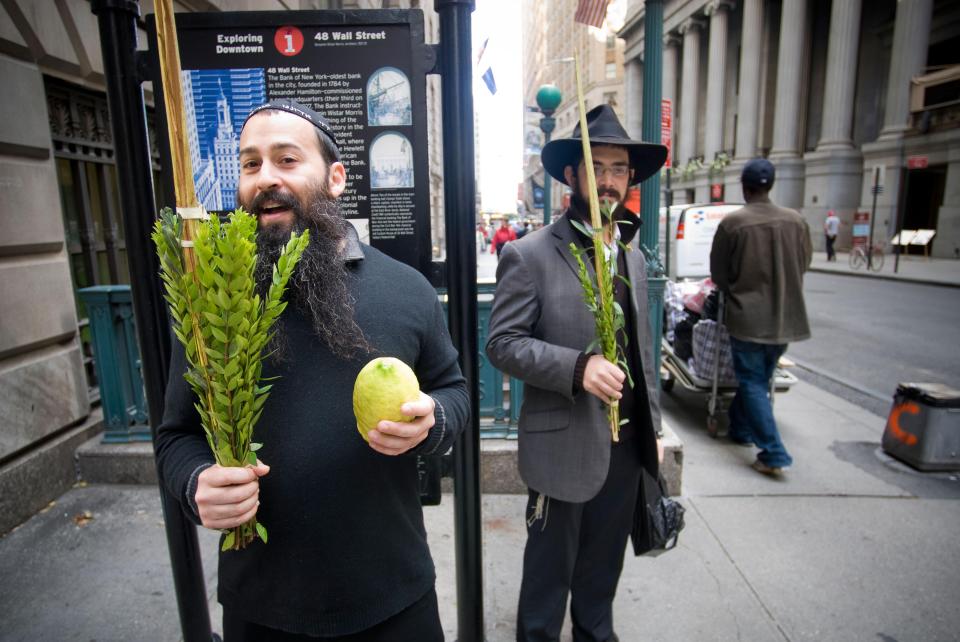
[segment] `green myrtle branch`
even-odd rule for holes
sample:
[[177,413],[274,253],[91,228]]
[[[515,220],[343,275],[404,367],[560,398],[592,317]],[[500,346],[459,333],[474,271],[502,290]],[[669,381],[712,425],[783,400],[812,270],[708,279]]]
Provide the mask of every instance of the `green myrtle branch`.
[[[630,287],[629,281],[617,272],[616,256],[612,251],[608,256],[604,246],[604,234],[608,232],[613,242],[613,207],[604,204],[600,209],[605,222],[601,228],[588,227],[577,221],[571,221],[577,229],[592,240],[595,270],[591,273],[587,266],[590,261],[589,252],[572,242],[569,246],[578,268],[578,277],[586,306],[594,317],[596,338],[587,348],[587,353],[598,347],[605,359],[621,368],[626,374],[631,388],[633,383],[625,353],[617,341],[618,336],[622,336],[623,346],[628,342],[625,330],[625,316],[622,308],[614,299],[614,283],[617,278]],[[619,427],[622,423],[619,417],[619,402],[615,400],[608,403],[608,414],[613,440],[619,442]],[[617,241],[620,251],[626,251],[626,247]]]
[[[196,262],[193,271],[187,271],[182,249],[184,221],[168,208],[163,210],[155,223],[152,238],[156,246],[175,334],[184,347],[188,365],[185,378],[199,399],[195,404],[205,436],[217,463],[223,466],[257,465],[256,452],[262,445],[252,441],[254,429],[270,390],[271,385],[261,385],[263,351],[271,337],[271,328],[286,306],[283,296],[287,283],[309,240],[309,233],[292,234],[273,269],[272,281],[264,302],[255,291],[256,243],[256,218],[239,209],[230,214],[226,223],[214,216],[198,225],[192,245]],[[248,522],[227,532],[222,546],[223,550],[243,548],[257,537],[267,542],[267,530],[255,517]]]

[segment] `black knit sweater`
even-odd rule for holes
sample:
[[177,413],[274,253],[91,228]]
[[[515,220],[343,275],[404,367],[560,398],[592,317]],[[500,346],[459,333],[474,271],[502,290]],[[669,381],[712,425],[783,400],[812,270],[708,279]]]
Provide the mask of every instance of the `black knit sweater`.
[[[415,454],[445,453],[467,422],[469,399],[436,292],[418,272],[350,238],[350,290],[356,302],[355,319],[377,352],[347,360],[338,358],[312,333],[309,320],[292,305],[282,314],[289,357],[284,363],[264,362],[264,377],[278,376],[255,430],[255,440],[264,444],[258,455],[272,470],[261,479],[259,518],[269,531],[269,544],[256,541],[245,550],[220,554],[218,597],[224,606],[261,625],[304,634],[335,636],[364,630],[405,609],[431,589],[436,579],[420,508]],[[376,453],[358,434],[352,407],[352,385],[361,367],[373,356],[395,356],[413,367],[422,389],[437,401],[436,423],[423,443],[406,455],[391,457]],[[181,346],[176,341],[163,421],[158,430],[156,449],[162,480],[197,522],[187,491],[197,467],[213,461],[194,407],[194,396],[182,376],[186,366]]]

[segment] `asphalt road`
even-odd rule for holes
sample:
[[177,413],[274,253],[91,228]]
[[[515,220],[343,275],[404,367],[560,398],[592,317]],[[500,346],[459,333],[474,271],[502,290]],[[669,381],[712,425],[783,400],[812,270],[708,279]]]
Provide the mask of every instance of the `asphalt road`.
[[805,297],[813,338],[789,345],[788,355],[804,367],[796,369],[798,376],[849,400],[881,416],[886,416],[899,382],[937,382],[960,388],[960,291],[954,288],[809,272],[805,278]]

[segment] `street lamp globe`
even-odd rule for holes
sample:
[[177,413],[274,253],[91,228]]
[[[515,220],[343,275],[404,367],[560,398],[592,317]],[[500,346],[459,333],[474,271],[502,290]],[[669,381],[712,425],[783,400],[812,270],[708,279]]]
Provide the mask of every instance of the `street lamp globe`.
[[549,117],[561,103],[561,93],[558,87],[553,84],[549,83],[541,86],[538,91],[536,97],[536,101],[542,113]]
[[[553,114],[561,102],[561,92],[555,84],[544,84],[539,89],[536,96],[536,102],[543,116],[540,120],[540,127],[544,135],[544,145],[550,141],[550,136],[555,127],[555,121]],[[548,173],[544,170],[543,189],[543,221],[545,226],[551,222],[551,207],[550,178]]]

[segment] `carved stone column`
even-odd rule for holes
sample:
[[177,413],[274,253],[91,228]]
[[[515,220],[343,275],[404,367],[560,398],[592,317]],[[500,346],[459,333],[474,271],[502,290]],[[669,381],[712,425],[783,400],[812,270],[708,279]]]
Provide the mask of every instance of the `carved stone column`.
[[807,0],[792,0],[783,4],[780,28],[773,141],[770,159],[776,167],[777,175],[772,194],[773,200],[783,206],[798,209],[803,205],[803,186],[804,164],[800,153],[801,105],[805,98],[802,93],[808,51]]
[[632,59],[625,64],[625,94],[626,98],[625,115],[625,123],[628,134],[633,138],[639,140],[641,136],[643,103],[642,97],[643,83],[643,65],[639,56]]
[[897,5],[892,54],[888,80],[884,125],[879,139],[899,138],[909,127],[910,115],[909,106],[911,78],[921,74],[925,66],[928,48],[933,7],[933,0],[901,0]]
[[662,86],[662,98],[670,100],[672,112],[671,116],[673,124],[672,131],[671,153],[672,163],[676,158],[676,144],[677,98],[677,76],[679,39],[674,35],[667,33],[664,37]]
[[745,161],[755,156],[758,130],[758,111],[760,88],[760,66],[763,31],[763,0],[744,0],[741,42],[740,65],[737,111],[737,122],[735,146],[735,155],[738,160]]
[[852,149],[852,121],[856,84],[857,55],[860,42],[860,28],[861,6],[860,0],[847,0],[832,3],[831,20],[828,47],[826,84],[824,90],[823,113],[821,134],[816,151],[825,151],[833,149]]
[[726,55],[728,35],[728,15],[731,4],[725,0],[713,0],[704,8],[709,19],[708,73],[707,78],[704,150],[705,162],[710,163],[723,148],[723,131],[726,79]]
[[678,140],[677,159],[679,163],[684,164],[696,155],[696,149],[699,108],[699,83],[700,33],[703,22],[692,18],[685,21],[680,27],[680,32],[683,36],[683,65],[681,83],[681,95],[680,116],[678,124]]

